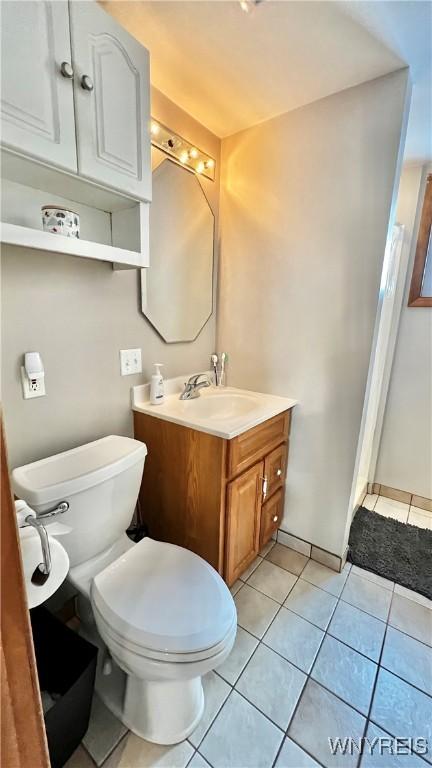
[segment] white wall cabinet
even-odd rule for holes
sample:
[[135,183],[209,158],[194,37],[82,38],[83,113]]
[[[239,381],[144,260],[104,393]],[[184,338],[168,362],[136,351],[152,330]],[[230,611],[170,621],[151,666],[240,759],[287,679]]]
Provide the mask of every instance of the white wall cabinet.
[[2,21],[2,95],[1,100],[2,142],[5,147],[73,173],[138,200],[150,201],[151,195],[149,55],[147,51],[94,2],[74,2],[38,0],[24,3],[7,0],[1,3]]
[[72,52],[75,74],[75,115],[77,135],[78,169],[79,174],[93,181],[114,187],[135,197],[147,200],[151,199],[151,166],[149,128],[150,124],[149,103],[149,52],[116,23],[107,13],[91,2],[72,2],[70,6]]
[[61,62],[71,63],[71,54],[69,28],[68,3],[63,0],[56,2],[28,2],[24,4],[13,0],[5,0],[1,4],[1,54],[2,58],[1,101],[2,143],[14,150],[73,172],[77,172],[77,163],[72,79],[61,76]]
[[[0,0],[2,77],[0,106],[3,195],[1,242],[10,245],[109,261],[121,267],[143,268],[149,265],[149,203],[151,199],[150,87],[148,52],[93,1],[44,0]],[[81,219],[81,239],[67,238],[42,231],[40,205],[54,201],[79,212]]]

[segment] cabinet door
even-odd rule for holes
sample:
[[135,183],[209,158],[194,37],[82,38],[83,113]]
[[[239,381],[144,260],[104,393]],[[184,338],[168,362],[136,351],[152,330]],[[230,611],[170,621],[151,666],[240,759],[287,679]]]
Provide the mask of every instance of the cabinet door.
[[70,3],[71,35],[75,74],[75,113],[77,132],[78,170],[80,175],[94,181],[114,188],[138,199],[151,200],[150,118],[149,52],[115,22],[108,14],[93,2],[74,2]]
[[283,514],[283,499],[284,497],[283,490],[279,490],[264,504],[262,505],[260,531],[260,537],[259,548],[262,549],[264,545],[268,542],[274,533],[278,530]]
[[1,51],[2,63],[1,94],[1,116],[2,144],[6,147],[68,170],[76,172],[77,168],[72,79],[61,75],[61,66],[64,61],[70,66],[71,62],[68,5],[65,0],[22,2],[4,0],[1,4]]
[[226,581],[230,586],[251,563],[259,551],[259,535],[262,493],[263,472],[264,466],[262,461],[227,485],[227,506],[226,563]]

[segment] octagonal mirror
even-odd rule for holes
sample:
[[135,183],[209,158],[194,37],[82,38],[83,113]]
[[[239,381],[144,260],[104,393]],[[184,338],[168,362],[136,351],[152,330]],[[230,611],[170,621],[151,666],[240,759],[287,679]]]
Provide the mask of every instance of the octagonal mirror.
[[142,312],[167,343],[192,341],[196,338],[213,312],[213,262],[214,240],[214,216],[198,179],[195,175],[168,159],[162,162],[153,173],[153,197],[150,209],[150,266],[141,271],[142,299]]

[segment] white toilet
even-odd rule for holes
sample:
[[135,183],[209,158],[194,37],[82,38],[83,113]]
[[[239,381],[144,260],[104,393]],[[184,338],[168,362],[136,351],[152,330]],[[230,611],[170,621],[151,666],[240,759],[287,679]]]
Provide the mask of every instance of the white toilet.
[[[126,674],[126,683],[119,710],[115,712],[130,729],[143,738],[161,744],[171,744],[183,740],[194,730],[203,713],[204,701],[201,676],[220,665],[230,653],[236,634],[236,609],[230,592],[218,573],[203,559],[186,549],[147,538],[135,544],[124,534],[132,518],[139,491],[147,451],[144,443],[125,437],[109,436],[80,447],[16,469],[12,473],[14,492],[39,513],[52,509],[64,500],[70,504],[67,512],[53,518],[48,530],[53,535],[58,535],[70,558],[69,580],[81,594],[80,615],[89,636],[96,635],[93,616],[100,636],[96,640],[102,649],[101,637],[113,659]],[[100,691],[107,705],[115,710],[110,698]],[[105,671],[110,670],[109,656],[105,655]]]

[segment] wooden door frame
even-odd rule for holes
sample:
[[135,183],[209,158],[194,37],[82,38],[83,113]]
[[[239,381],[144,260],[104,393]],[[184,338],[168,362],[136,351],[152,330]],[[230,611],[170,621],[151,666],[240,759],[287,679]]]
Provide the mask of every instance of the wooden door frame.
[[1,657],[1,764],[10,768],[48,768],[50,764],[48,753],[42,708],[23,573],[16,520],[9,475],[1,409],[0,411],[1,445],[1,633],[0,637]]
[[428,174],[424,194],[422,210],[417,241],[412,275],[408,303],[408,307],[432,307],[432,296],[422,296],[421,292],[426,265],[429,241],[431,234],[432,210],[432,174]]

